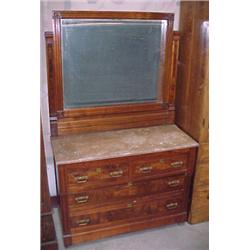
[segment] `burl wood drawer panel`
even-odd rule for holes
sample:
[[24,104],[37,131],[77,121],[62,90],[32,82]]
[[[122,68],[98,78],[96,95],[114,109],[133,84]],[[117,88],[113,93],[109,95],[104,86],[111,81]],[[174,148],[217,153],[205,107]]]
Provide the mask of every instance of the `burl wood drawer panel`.
[[104,207],[93,209],[86,209],[82,215],[71,217],[69,221],[71,233],[78,233],[98,228],[112,226],[120,224],[147,218],[154,218],[173,214],[185,211],[185,200],[182,192],[171,196],[167,195],[163,196],[155,196],[154,199],[147,200],[145,199],[132,199],[128,202],[123,202],[115,205],[111,205]]
[[178,171],[183,171],[187,170],[188,158],[188,153],[176,153],[175,151],[171,151],[163,154],[159,156],[151,156],[141,157],[141,159],[138,159],[131,162],[132,179],[135,180],[139,180],[157,177],[166,175],[172,172],[172,173]]
[[75,164],[65,168],[64,170],[65,172],[66,185],[61,185],[60,191],[63,193],[75,193],[80,192],[94,186],[95,187],[99,187],[111,185],[115,185],[128,182],[128,171],[129,165],[128,167],[128,162],[110,161],[102,161],[88,162],[79,164]]
[[102,206],[108,203],[113,202],[125,201],[135,197],[148,196],[176,190],[184,189],[186,184],[187,178],[185,175],[179,175],[175,176],[171,176],[147,181],[131,182],[124,185],[120,185],[109,187],[105,187],[97,189],[86,191],[76,194],[69,195],[62,197],[63,200],[67,198],[67,203],[69,206],[69,212],[71,213],[85,207],[92,206]]

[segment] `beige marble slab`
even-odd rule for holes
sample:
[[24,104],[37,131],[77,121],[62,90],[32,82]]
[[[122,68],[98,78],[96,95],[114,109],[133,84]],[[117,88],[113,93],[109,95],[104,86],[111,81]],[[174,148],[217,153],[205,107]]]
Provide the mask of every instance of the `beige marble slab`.
[[192,147],[197,147],[199,144],[186,134],[175,125],[160,125],[162,126],[157,126],[142,128],[127,129],[114,131],[88,133],[63,136],[51,139],[56,162],[58,164],[73,163],[92,160],[112,158],[126,156],[143,154],[147,153],[167,151],[177,149]]

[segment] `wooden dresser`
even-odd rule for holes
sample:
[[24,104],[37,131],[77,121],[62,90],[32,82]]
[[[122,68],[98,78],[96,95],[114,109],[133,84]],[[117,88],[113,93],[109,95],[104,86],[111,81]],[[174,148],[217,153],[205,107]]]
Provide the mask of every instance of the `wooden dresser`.
[[52,140],[57,171],[60,200],[61,217],[63,225],[64,241],[66,246],[81,242],[98,239],[108,236],[174,223],[187,221],[191,184],[196,156],[197,143],[174,125],[163,125],[152,127],[121,130],[115,131],[88,133],[58,137]]
[[196,170],[194,183],[192,203],[189,220],[192,223],[207,221],[209,217],[209,182],[208,153],[209,149],[208,138],[208,124],[209,120],[208,113],[208,51],[209,43],[208,45],[209,34],[208,11],[209,3],[205,1],[202,2],[195,1],[191,2],[181,2],[180,15],[180,43],[179,60],[178,77],[176,91],[176,123],[186,132],[199,142],[200,145],[198,153]]
[[190,205],[193,175],[195,166],[198,143],[175,125],[175,91],[177,72],[177,62],[179,46],[179,34],[173,31],[174,14],[170,13],[117,12],[63,11],[55,11],[53,17],[53,33],[45,33],[47,57],[48,86],[52,143],[55,161],[58,190],[60,201],[60,211],[65,246],[128,232],[187,221]]

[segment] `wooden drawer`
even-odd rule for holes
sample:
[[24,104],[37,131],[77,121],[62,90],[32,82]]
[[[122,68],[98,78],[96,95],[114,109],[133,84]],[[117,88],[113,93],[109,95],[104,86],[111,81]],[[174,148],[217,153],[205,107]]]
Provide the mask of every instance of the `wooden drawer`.
[[128,184],[109,187],[104,187],[100,189],[96,189],[87,191],[80,193],[67,196],[67,204],[69,204],[69,209],[70,213],[74,212],[83,207],[92,206],[105,205],[106,203],[123,201],[130,199],[134,197],[147,196],[156,194],[160,194],[165,192],[183,189],[185,185],[187,176],[183,175],[176,175],[178,176],[173,176],[165,177],[160,179],[148,180],[150,181],[129,182]]
[[183,193],[179,193],[174,195],[167,195],[163,196],[159,195],[154,196],[154,199],[147,200],[145,199],[132,199],[128,202],[125,202],[100,208],[84,210],[83,215],[81,215],[70,218],[70,227],[74,229],[75,227],[74,233],[80,232],[87,231],[91,229],[116,225],[122,223],[148,218],[152,218],[164,216],[173,214],[185,211],[185,204],[184,200]]
[[128,163],[126,162],[109,161],[105,162],[101,161],[99,162],[94,162],[84,163],[74,166],[66,167],[65,171],[66,187],[66,193],[76,193],[86,189],[100,187],[102,186],[115,185],[128,182]]
[[149,157],[144,157],[141,159],[136,160],[131,163],[132,167],[132,179],[134,180],[138,180],[159,177],[157,176],[162,176],[173,173],[174,172],[183,171],[187,170],[188,158],[188,154],[180,153],[169,152],[167,153],[161,155],[163,156]]

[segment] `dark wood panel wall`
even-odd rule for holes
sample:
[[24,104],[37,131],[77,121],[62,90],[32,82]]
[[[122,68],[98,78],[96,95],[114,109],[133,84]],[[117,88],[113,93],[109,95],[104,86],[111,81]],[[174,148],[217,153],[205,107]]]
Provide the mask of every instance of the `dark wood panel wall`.
[[181,2],[180,13],[180,39],[179,62],[176,95],[176,124],[200,143],[196,168],[193,191],[193,195],[189,220],[192,223],[194,223],[208,220],[208,171],[208,124],[209,120],[208,111],[208,38],[209,2],[201,1]]

